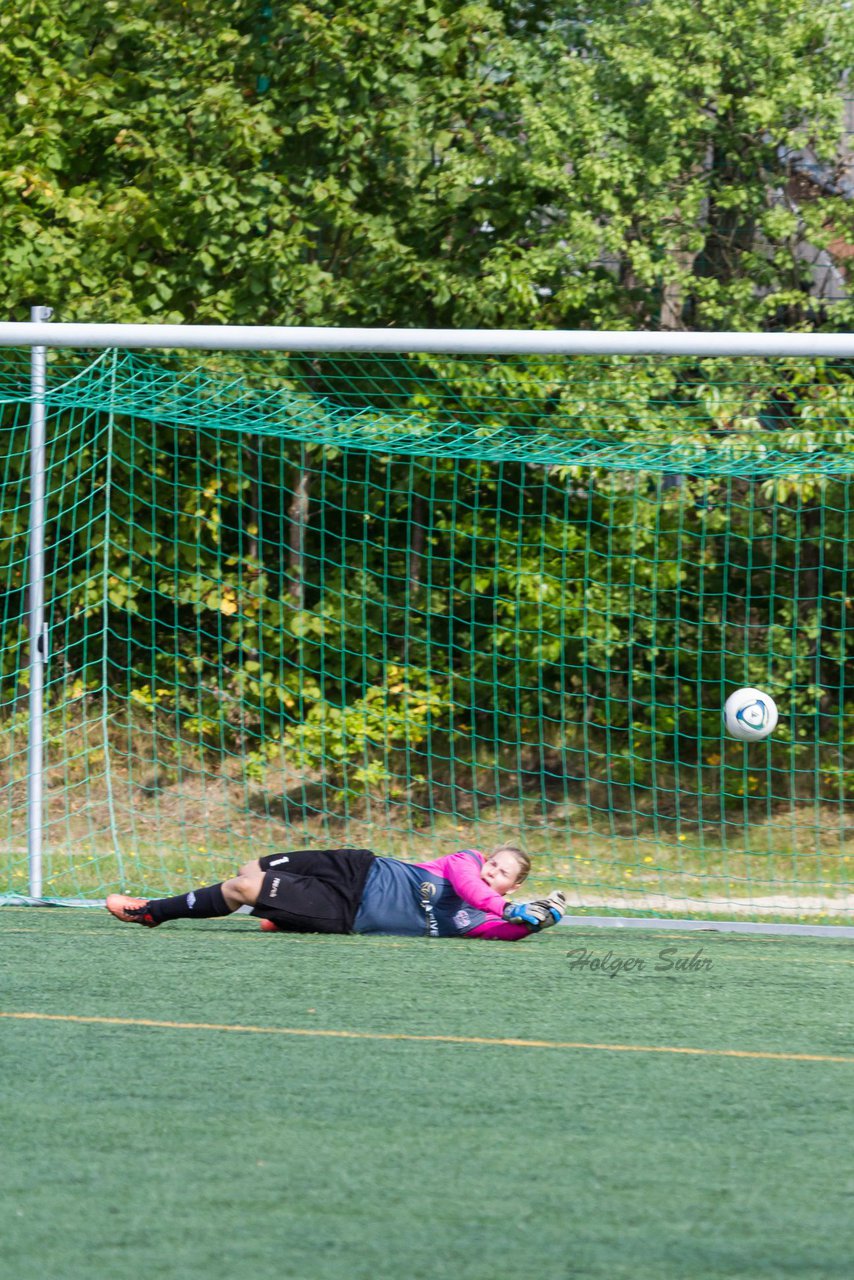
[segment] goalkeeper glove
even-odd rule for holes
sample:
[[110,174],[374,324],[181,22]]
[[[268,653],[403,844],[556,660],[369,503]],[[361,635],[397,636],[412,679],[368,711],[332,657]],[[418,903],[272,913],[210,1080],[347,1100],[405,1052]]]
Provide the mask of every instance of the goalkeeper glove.
[[558,923],[564,914],[566,905],[564,894],[560,891],[554,891],[545,899],[516,904],[508,904],[503,911],[504,919],[512,923],[523,924],[532,932],[541,930]]

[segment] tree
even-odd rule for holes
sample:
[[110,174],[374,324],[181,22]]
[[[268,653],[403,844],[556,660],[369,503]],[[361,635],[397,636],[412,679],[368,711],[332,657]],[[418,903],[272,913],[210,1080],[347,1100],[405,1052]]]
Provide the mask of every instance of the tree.
[[[824,318],[809,298],[812,282],[806,244],[825,249],[842,228],[852,228],[852,209],[842,198],[793,200],[790,183],[794,157],[807,145],[831,167],[840,161],[843,132],[842,74],[854,54],[854,32],[846,4],[807,0],[786,7],[775,0],[707,0],[691,5],[672,0],[651,0],[641,4],[595,4],[585,46],[595,64],[598,94],[610,116],[610,144],[596,147],[596,162],[611,168],[614,206],[608,222],[622,242],[612,246],[622,313],[643,328],[660,320],[683,327],[738,328],[798,327]],[[846,324],[848,308],[832,322]]]
[[214,0],[106,0],[26,0],[0,14],[0,74],[7,110],[0,124],[0,311],[21,318],[32,301],[47,301],[66,319],[466,325],[749,327],[821,321],[808,302],[808,270],[798,246],[843,241],[850,208],[840,196],[795,207],[785,198],[786,153],[808,140],[828,159],[840,141],[840,74],[851,59],[851,25],[844,0],[802,0],[791,8],[772,0],[655,0],[627,5],[624,0],[474,0],[313,0],[302,3]]
[[[598,327],[769,327],[848,323],[847,303],[824,315],[811,295],[805,247],[844,244],[852,204],[833,190],[799,200],[786,185],[792,155],[806,148],[832,166],[840,138],[840,74],[852,57],[846,0],[695,0],[473,0],[308,0],[304,3],[216,0],[24,0],[0,13],[0,75],[7,109],[0,123],[0,312],[23,319],[31,302],[52,303],[60,319]],[[851,378],[819,361],[767,371],[683,362],[501,362],[311,360],[258,364],[253,374],[293,396],[318,429],[267,448],[249,409],[235,429],[192,430],[186,417],[151,428],[111,417],[110,467],[85,418],[61,464],[86,501],[112,478],[110,514],[77,524],[73,504],[57,515],[51,547],[72,578],[54,602],[54,623],[64,623],[67,668],[96,688],[104,672],[86,638],[87,610],[109,611],[114,668],[136,697],[218,742],[261,741],[280,716],[310,757],[333,712],[344,743],[353,706],[373,733],[391,698],[402,718],[416,688],[422,715],[439,724],[423,674],[447,690],[445,732],[497,743],[496,717],[560,729],[582,665],[588,695],[614,697],[607,734],[645,728],[659,674],[678,701],[678,678],[698,657],[680,647],[685,626],[704,625],[708,649],[732,617],[636,609],[638,594],[676,593],[682,569],[658,550],[686,530],[710,548],[701,572],[723,593],[742,590],[749,554],[724,573],[714,538],[751,550],[765,512],[759,464],[737,492],[729,482],[586,473],[584,493],[566,458],[531,462],[522,432],[595,437],[611,444],[643,439],[742,451],[772,425],[780,448],[846,447]],[[813,634],[789,662],[800,681],[820,650],[848,695],[849,673],[835,618],[815,604],[819,541],[802,515],[816,494],[812,478],[796,486],[767,520],[793,539],[806,528],[812,554],[797,561],[799,613]],[[514,456],[419,467],[390,462],[402,419],[428,436],[461,422],[488,437],[518,431]],[[21,428],[7,448],[6,553],[11,571],[22,528],[16,505],[25,462]],[[361,440],[375,429],[383,450],[355,449],[345,463],[317,447],[325,431],[359,409]],[[846,505],[824,567],[844,580]],[[674,708],[654,722],[663,755],[679,752]],[[108,601],[102,602],[104,556],[92,570],[98,537],[109,550]],[[583,575],[567,569],[585,538],[593,549]],[[631,587],[614,586],[611,565],[632,564]],[[23,574],[15,563],[10,598],[20,613]],[[493,690],[478,724],[474,683]],[[155,700],[172,671],[174,703]],[[498,537],[529,522],[534,537]]]

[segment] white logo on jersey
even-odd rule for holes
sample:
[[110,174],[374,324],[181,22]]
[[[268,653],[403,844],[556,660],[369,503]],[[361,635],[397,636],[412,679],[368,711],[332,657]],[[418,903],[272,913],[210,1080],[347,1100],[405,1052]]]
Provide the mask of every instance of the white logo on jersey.
[[276,896],[280,883],[280,878],[276,877],[273,881],[269,893],[269,895],[271,898]]
[[289,856],[283,856],[278,858],[271,861],[268,865],[269,869],[270,868],[284,864],[289,862]]
[[431,902],[431,898],[436,895],[436,886],[432,883],[428,881],[423,881],[420,886],[421,900],[420,898],[421,906],[425,913],[427,925],[427,931],[429,936],[439,936],[439,926]]
[[192,910],[194,906],[196,901],[196,897],[195,892],[191,890],[188,894],[186,900],[188,908]]
[[461,908],[454,916],[453,919],[455,925],[460,928],[468,928],[471,924],[471,919],[467,911]]

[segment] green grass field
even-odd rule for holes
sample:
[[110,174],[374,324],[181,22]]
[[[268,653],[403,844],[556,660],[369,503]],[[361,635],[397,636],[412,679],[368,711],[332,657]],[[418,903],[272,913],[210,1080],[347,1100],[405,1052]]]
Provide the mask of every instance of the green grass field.
[[[845,941],[561,928],[521,944],[261,934],[250,918],[142,930],[124,927],[96,910],[4,908],[0,915],[5,980],[0,1012],[4,1104],[2,1185],[4,1273],[18,1280],[119,1280],[123,1277],[478,1280],[507,1276],[659,1280],[712,1277],[848,1277],[854,1255],[851,1096],[854,1087],[854,949]],[[636,965],[616,975],[573,966],[567,952],[578,947]],[[679,961],[700,955],[710,966],[663,970],[662,948]]]

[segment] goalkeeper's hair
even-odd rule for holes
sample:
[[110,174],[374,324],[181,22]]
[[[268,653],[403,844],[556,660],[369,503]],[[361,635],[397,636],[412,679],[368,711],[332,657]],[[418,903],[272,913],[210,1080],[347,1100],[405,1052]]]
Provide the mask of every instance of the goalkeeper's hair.
[[493,857],[502,852],[508,852],[512,854],[519,864],[520,868],[518,883],[522,883],[530,873],[532,864],[530,856],[522,849],[514,844],[505,843],[496,847],[493,851],[492,855]]

